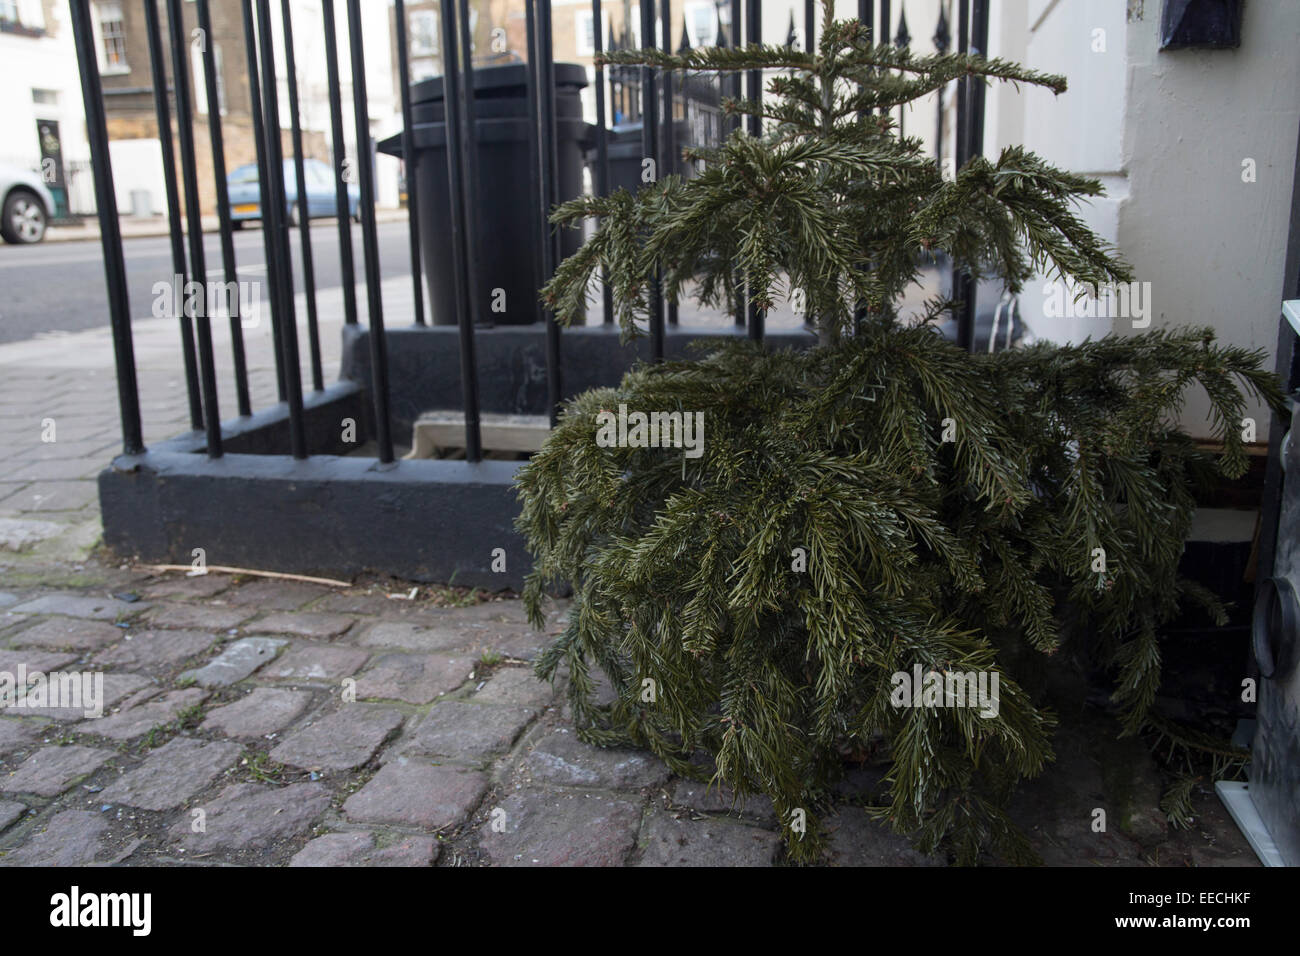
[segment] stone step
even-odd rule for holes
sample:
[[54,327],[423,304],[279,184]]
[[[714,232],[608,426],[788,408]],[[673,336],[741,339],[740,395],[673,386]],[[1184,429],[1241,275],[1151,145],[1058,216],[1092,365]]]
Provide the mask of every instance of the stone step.
[[[486,452],[534,452],[540,450],[550,431],[549,419],[545,416],[492,413],[480,414],[481,445]],[[408,459],[432,458],[440,451],[448,449],[463,449],[465,444],[464,413],[458,410],[437,410],[422,413],[413,426],[412,450],[404,457]]]

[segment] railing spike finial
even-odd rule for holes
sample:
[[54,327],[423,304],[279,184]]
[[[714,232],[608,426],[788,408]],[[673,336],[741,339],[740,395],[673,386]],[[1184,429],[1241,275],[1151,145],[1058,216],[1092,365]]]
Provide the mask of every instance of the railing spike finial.
[[791,8],[789,15],[789,23],[786,41],[785,45],[787,49],[793,49],[797,46],[798,37],[793,8]]
[[905,13],[905,6],[901,6],[898,30],[894,39],[895,46],[899,48],[906,48],[909,46],[911,37],[907,25]]
[[683,16],[682,22],[682,26],[679,43],[677,50],[678,54],[691,50],[692,48],[687,27],[685,16]]
[[950,47],[951,39],[951,35],[944,7],[941,3],[939,13],[939,19],[933,39],[936,51],[941,55],[946,53]]

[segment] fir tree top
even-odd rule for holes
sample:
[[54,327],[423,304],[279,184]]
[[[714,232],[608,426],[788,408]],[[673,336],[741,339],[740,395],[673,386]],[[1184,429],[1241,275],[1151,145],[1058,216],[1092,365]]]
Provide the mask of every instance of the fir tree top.
[[637,191],[576,199],[558,207],[551,219],[566,226],[596,216],[601,224],[581,250],[563,263],[543,291],[543,299],[563,322],[582,314],[594,276],[603,268],[608,275],[621,328],[630,337],[648,316],[648,277],[661,268],[667,297],[678,302],[687,282],[698,282],[698,300],[708,307],[734,303],[743,284],[752,304],[763,310],[798,288],[826,343],[850,327],[859,302],[878,315],[894,317],[894,304],[939,249],[975,277],[994,272],[1015,292],[1035,273],[1070,277],[1085,288],[1129,279],[1128,269],[1074,212],[1079,201],[1103,193],[1099,181],[1059,170],[1022,147],[1007,147],[994,162],[977,155],[947,181],[918,138],[899,136],[889,111],[931,94],[959,78],[1026,83],[1064,92],[1066,79],[999,60],[960,54],[917,56],[908,50],[872,44],[868,30],[855,20],[833,21],[833,3],[823,1],[824,28],[815,52],[755,44],[739,48],[702,48],[670,54],[657,50],[605,52],[600,62],[719,74],[759,69],[771,73],[762,103],[725,98],[727,113],[761,116],[765,134],[755,139],[737,130],[718,147],[685,150],[686,157],[706,162],[701,175],[689,180],[669,175]]

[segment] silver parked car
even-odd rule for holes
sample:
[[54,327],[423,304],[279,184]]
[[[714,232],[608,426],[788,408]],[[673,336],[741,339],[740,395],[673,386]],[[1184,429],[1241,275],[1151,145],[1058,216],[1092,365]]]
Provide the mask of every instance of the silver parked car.
[[0,164],[0,234],[6,242],[19,244],[40,242],[44,237],[47,225],[55,207],[53,196],[37,173],[15,166]]

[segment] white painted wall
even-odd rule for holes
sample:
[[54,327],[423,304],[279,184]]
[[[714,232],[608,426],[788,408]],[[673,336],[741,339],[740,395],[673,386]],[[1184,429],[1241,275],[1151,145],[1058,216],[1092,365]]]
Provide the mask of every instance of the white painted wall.
[[[79,76],[68,10],[65,4],[56,5],[48,23],[39,1],[19,4],[20,21],[25,25],[45,28],[49,32],[43,37],[32,37],[0,32],[0,139],[0,161],[38,169],[41,157],[36,124],[37,119],[59,120],[65,162],[89,159],[89,148],[86,139]],[[32,88],[56,91],[57,104],[38,104],[33,101]]]
[[[1153,325],[1209,325],[1222,342],[1268,350],[1270,368],[1276,344],[1300,111],[1300,57],[1296,56],[1300,26],[1300,3],[1246,3],[1240,50],[1189,50],[1158,52],[1159,4],[1148,0],[1129,21],[1127,30],[1126,119],[1122,153],[1131,186],[1119,214],[1119,242],[1138,279],[1151,282],[1155,314]],[[1207,432],[1208,401],[1196,394],[1183,412],[1183,425],[1194,433]],[[1258,178],[1253,184],[1242,182],[1242,162],[1253,158]],[[1261,407],[1248,412],[1259,422],[1259,440],[1266,440],[1268,418]]]
[[163,187],[164,171],[159,140],[155,138],[129,140],[109,140],[109,152],[113,173],[115,197],[120,217],[130,217],[133,211],[131,195],[133,191],[144,190],[150,194],[150,212],[157,215],[168,214],[166,191]]
[[[1060,167],[1100,179],[1108,193],[1079,210],[1092,229],[1116,244],[1139,282],[1151,284],[1152,327],[1212,326],[1221,341],[1269,351],[1275,347],[1300,109],[1300,62],[1294,52],[1300,31],[1300,4],[1247,4],[1241,49],[1159,51],[1159,3],[1152,0],[1004,0],[994,52],[1067,77],[1070,90],[1058,97],[1038,88],[1024,91],[1017,109],[1005,87],[990,94],[988,155],[1017,140]],[[1049,318],[1043,314],[1045,277],[1022,296],[1022,311],[1039,338],[1069,343],[1111,332],[1134,333],[1131,318]],[[1208,400],[1193,393],[1182,416],[1182,426],[1197,436],[1209,435]],[[1242,161],[1255,159],[1258,181],[1242,182]],[[1265,440],[1267,416],[1255,407],[1259,440]]]

